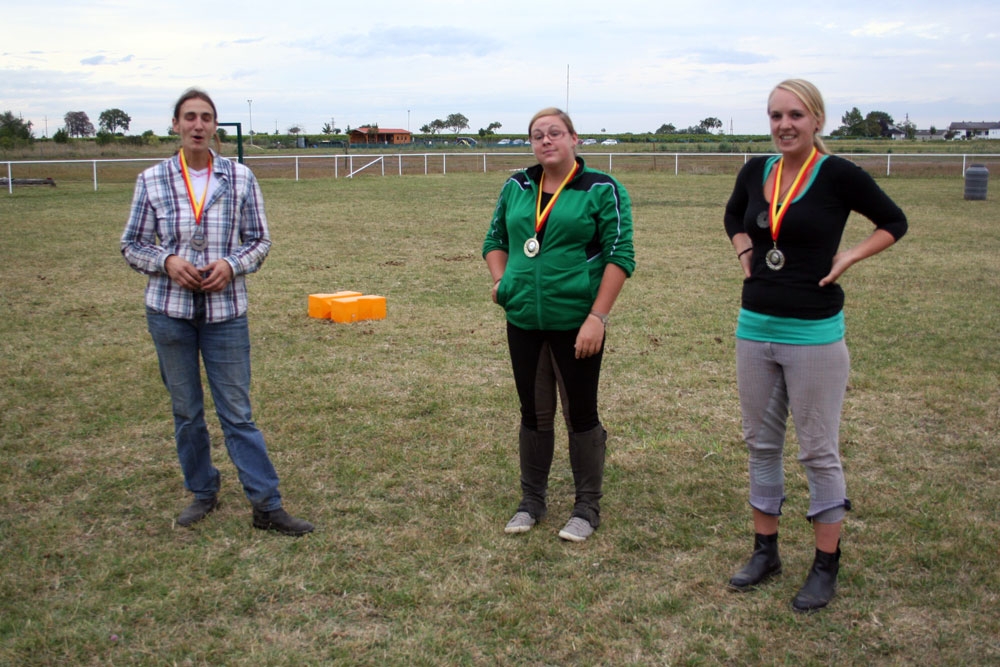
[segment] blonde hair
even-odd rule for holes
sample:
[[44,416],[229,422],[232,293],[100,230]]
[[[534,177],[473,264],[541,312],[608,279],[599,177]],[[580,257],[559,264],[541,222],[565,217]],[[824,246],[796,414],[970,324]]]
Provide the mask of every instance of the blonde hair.
[[778,84],[771,93],[780,89],[796,96],[803,104],[811,115],[815,118],[819,125],[818,129],[813,135],[813,144],[821,154],[830,154],[823,141],[821,135],[826,120],[825,107],[821,93],[815,85],[803,79],[788,79]]
[[538,111],[532,118],[529,123],[528,134],[530,135],[534,124],[539,118],[550,116],[555,116],[564,122],[570,134],[576,135],[575,129],[572,121],[566,112],[554,107],[550,107]]

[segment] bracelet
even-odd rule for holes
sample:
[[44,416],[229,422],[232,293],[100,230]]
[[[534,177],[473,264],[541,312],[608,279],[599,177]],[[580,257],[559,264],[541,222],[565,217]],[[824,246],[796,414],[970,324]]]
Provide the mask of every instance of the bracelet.
[[602,324],[606,329],[608,322],[609,318],[609,314],[603,314],[593,310],[588,314],[594,316],[598,318],[602,323]]
[[753,246],[751,246],[738,253],[737,257],[738,259],[742,258],[743,255],[753,250]]

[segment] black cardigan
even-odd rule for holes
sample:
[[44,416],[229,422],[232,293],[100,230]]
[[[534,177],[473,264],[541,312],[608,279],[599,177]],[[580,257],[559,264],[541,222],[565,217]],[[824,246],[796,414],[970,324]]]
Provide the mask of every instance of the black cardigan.
[[780,228],[777,246],[785,256],[785,266],[779,271],[766,267],[764,255],[773,245],[768,219],[770,193],[763,192],[767,165],[777,159],[765,156],[751,159],[740,171],[725,210],[725,230],[730,239],[737,233],[747,232],[753,242],[751,276],[743,282],[742,308],[762,314],[813,320],[829,318],[843,310],[844,292],[836,282],[821,288],[818,283],[829,271],[851,211],[860,213],[898,240],[906,233],[908,224],[904,213],[879,187],[870,175],[852,162],[836,156],[827,156],[817,165],[806,189],[791,203]]

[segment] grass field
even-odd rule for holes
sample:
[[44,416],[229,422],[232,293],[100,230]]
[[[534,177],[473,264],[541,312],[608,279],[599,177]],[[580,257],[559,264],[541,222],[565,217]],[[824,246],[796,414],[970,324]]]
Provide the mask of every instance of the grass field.
[[[255,417],[268,440],[288,509],[317,523],[316,533],[297,540],[255,531],[213,416],[210,421],[223,482],[222,509],[191,530],[172,523],[187,501],[175,455],[167,395],[159,380],[142,308],[143,277],[127,268],[117,249],[131,195],[131,184],[24,189],[0,196],[0,445],[0,664],[307,665],[997,664],[1000,660],[1000,471],[997,448],[1000,438],[1000,205],[962,200],[962,178],[893,178],[880,181],[910,217],[910,233],[900,244],[843,276],[852,371],[841,433],[849,493],[855,508],[846,521],[839,595],[827,611],[803,617],[789,607],[813,557],[805,487],[793,439],[785,454],[789,496],[782,531],[784,575],[750,595],[729,593],[724,583],[749,553],[752,541],[732,342],[741,276],[720,221],[733,176],[622,174],[635,203],[637,267],[612,315],[601,389],[602,416],[610,433],[602,528],[586,544],[564,544],[555,535],[572,508],[572,482],[564,445],[558,446],[552,478],[550,518],[528,534],[511,538],[501,531],[517,503],[516,402],[499,309],[490,303],[481,243],[503,173],[341,180],[262,181],[275,247],[261,271],[250,278]],[[384,321],[339,325],[306,317],[307,294],[342,289],[387,296],[389,313]],[[844,242],[856,242],[871,230],[866,220],[855,218]]]

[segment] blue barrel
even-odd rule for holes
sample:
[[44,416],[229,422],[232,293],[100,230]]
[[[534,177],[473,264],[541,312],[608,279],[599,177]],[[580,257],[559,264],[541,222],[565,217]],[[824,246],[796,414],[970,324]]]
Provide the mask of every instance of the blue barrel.
[[989,172],[985,165],[979,164],[973,164],[965,171],[965,189],[964,198],[967,200],[987,200],[987,193]]

